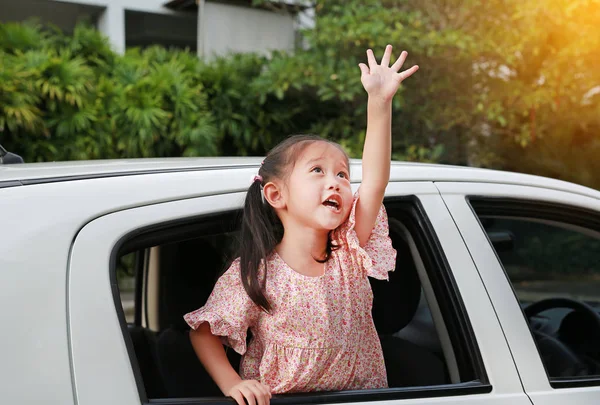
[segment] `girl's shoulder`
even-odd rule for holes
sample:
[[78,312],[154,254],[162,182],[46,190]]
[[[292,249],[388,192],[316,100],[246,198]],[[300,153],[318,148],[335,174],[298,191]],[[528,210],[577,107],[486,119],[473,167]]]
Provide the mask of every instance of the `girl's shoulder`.
[[[222,275],[230,275],[228,276],[236,275],[240,276],[241,272],[241,257],[238,256],[231,262]],[[258,274],[260,277],[264,272],[264,267],[265,269],[264,262],[259,265]],[[273,260],[273,253],[268,258],[268,264]]]
[[241,257],[235,257],[237,258],[233,259],[223,272],[222,275],[223,276],[230,273],[240,273],[241,265],[240,266],[241,261]]

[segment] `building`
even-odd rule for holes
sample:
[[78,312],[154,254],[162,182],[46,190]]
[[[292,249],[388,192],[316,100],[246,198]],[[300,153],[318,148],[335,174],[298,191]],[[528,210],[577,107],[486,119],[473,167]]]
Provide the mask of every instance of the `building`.
[[157,44],[170,47],[187,48],[206,58],[231,52],[267,52],[271,50],[293,50],[296,45],[298,28],[312,23],[312,19],[306,10],[302,11],[290,0],[285,7],[278,7],[277,11],[267,8],[251,7],[252,0],[18,0],[0,0],[0,22],[19,21],[35,18],[42,23],[50,23],[67,32],[72,31],[77,22],[84,20],[94,25],[108,37],[115,51],[122,53],[128,47]]

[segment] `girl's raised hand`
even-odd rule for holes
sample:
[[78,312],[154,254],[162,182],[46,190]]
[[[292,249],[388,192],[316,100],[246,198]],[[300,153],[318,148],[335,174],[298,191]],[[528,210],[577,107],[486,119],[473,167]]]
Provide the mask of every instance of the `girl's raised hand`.
[[387,45],[380,64],[378,64],[371,49],[367,49],[368,66],[363,63],[358,64],[361,70],[361,81],[365,89],[370,97],[378,97],[385,101],[391,101],[402,81],[409,77],[418,70],[418,65],[413,66],[409,69],[399,72],[407,56],[407,52],[403,51],[391,67],[389,66],[392,50],[392,45]]

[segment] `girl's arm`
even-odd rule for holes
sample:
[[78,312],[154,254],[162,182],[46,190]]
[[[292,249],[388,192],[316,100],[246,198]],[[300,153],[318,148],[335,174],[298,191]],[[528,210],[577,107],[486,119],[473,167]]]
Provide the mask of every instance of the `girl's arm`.
[[190,339],[195,352],[208,373],[222,391],[224,395],[229,396],[235,399],[239,405],[245,405],[244,399],[246,399],[249,405],[268,405],[270,401],[271,396],[269,388],[257,381],[251,380],[242,380],[238,373],[234,370],[229,361],[219,337],[215,336],[211,333],[209,324],[204,322],[195,330],[190,330]]
[[355,228],[361,247],[366,244],[370,236],[383,200],[385,189],[389,181],[390,173],[391,147],[391,128],[392,100],[401,82],[418,70],[418,65],[399,73],[407,55],[405,50],[390,68],[389,64],[392,50],[392,46],[388,44],[380,65],[378,65],[371,49],[367,50],[368,68],[364,63],[359,64],[362,73],[361,78],[364,87],[368,94],[367,121],[367,128],[362,160],[362,180],[356,210],[356,221]]

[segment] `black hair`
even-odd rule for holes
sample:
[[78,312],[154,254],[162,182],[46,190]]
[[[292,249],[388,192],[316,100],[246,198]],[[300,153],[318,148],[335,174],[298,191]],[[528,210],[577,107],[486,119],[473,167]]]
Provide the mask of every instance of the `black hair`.
[[[262,181],[255,181],[250,185],[245,200],[242,219],[239,252],[242,283],[246,292],[253,302],[267,312],[271,310],[270,304],[264,293],[267,275],[266,266],[262,280],[259,280],[259,269],[262,263],[267,264],[267,259],[282,240],[284,231],[283,226],[274,209],[262,196],[262,186],[274,179],[286,180],[288,168],[293,165],[304,149],[315,142],[327,142],[339,148],[347,156],[340,145],[315,135],[295,135],[286,139],[273,148],[267,155],[258,171],[258,175],[262,177]],[[316,261],[323,263],[329,259],[331,252],[339,247],[332,242],[330,232],[326,248],[326,255],[324,260],[315,258]]]

